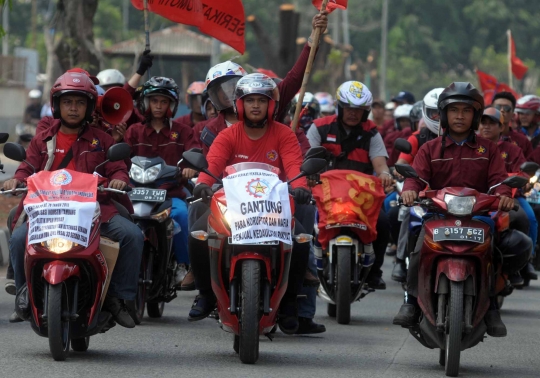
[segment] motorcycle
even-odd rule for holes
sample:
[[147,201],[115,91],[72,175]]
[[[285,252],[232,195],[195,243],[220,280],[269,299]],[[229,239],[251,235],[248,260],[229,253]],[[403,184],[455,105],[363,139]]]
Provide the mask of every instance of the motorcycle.
[[[41,242],[32,242],[30,236],[31,231],[30,224],[32,218],[52,211],[56,214],[69,214],[73,210],[50,209],[52,202],[31,203],[37,210],[29,214],[29,233],[25,255],[25,271],[31,328],[39,335],[49,339],[50,352],[55,360],[62,361],[66,359],[70,347],[76,351],[86,351],[89,346],[90,337],[106,331],[115,325],[110,312],[101,309],[119,250],[119,244],[100,236],[101,213],[99,203],[91,202],[90,206],[94,206],[90,230],[85,229],[79,224],[70,224],[66,221],[59,225],[45,226],[50,223],[45,219],[38,228],[48,230],[37,236],[43,237],[47,232],[51,232],[51,237]],[[68,185],[72,180],[72,174],[82,175],[77,177],[101,183],[107,180],[96,180],[94,175],[65,170],[58,170],[53,172],[40,172],[51,176],[50,181],[51,185]],[[126,144],[116,144],[107,151],[107,159],[104,163],[122,160],[130,156],[130,147]],[[8,143],[3,150],[8,158],[21,162],[26,160],[26,154],[24,148],[20,144]],[[124,194],[128,192],[104,187],[100,185],[98,191]],[[41,188],[36,186],[36,191],[27,197],[37,197],[39,191],[50,193],[45,186]],[[27,192],[28,188],[18,188],[11,191],[2,191],[3,194]],[[74,242],[73,239],[87,241],[87,246]],[[62,187],[57,186],[53,193],[62,192]],[[80,236],[80,232],[87,232],[88,238]]]
[[[492,234],[490,225],[472,217],[486,215],[491,211],[497,211],[499,197],[489,194],[496,187],[503,184],[513,188],[522,188],[528,181],[525,177],[513,176],[494,186],[485,194],[469,188],[448,187],[440,190],[429,190],[429,182],[422,180],[413,168],[408,165],[396,164],[396,169],[403,177],[420,179],[427,185],[428,189],[419,193],[419,200],[416,204],[427,208],[429,212],[436,215],[424,222],[425,236],[419,258],[419,288],[418,301],[422,314],[419,324],[409,329],[410,333],[424,346],[431,349],[440,348],[439,363],[446,368],[446,376],[458,376],[461,351],[473,347],[483,340],[487,329],[484,317],[489,308],[491,295],[499,293],[504,289],[506,279],[501,272],[502,264],[494,257],[498,233]],[[498,229],[507,226],[508,218],[506,213],[494,219],[499,223]]]
[[171,182],[175,183],[179,168],[172,166],[168,166],[161,157],[149,158],[137,156],[131,159],[130,179],[134,188],[129,194],[134,210],[133,218],[145,236],[143,255],[141,263],[138,291],[133,311],[136,324],[140,324],[144,315],[145,304],[149,318],[158,318],[162,316],[165,304],[176,298],[174,275],[177,263],[172,249],[174,229],[174,223],[170,215],[172,207],[172,200],[166,199],[167,189],[159,189],[163,184]]
[[17,139],[17,143],[23,146],[26,151],[31,141],[36,133],[37,125],[31,124],[22,123],[18,123],[15,127],[16,134],[18,138]]
[[[314,188],[314,195],[320,216],[317,229],[317,238],[322,245],[314,248],[318,274],[321,284],[318,295],[327,303],[327,312],[330,317],[335,317],[339,324],[349,324],[351,316],[351,304],[362,299],[374,290],[367,287],[365,282],[375,260],[375,254],[371,243],[376,237],[365,237],[362,233],[370,227],[374,228],[385,196],[381,186],[380,193],[368,192],[368,187],[375,187],[374,177],[347,170],[333,170],[320,175],[323,182],[322,189]],[[328,175],[338,175],[332,179],[340,182],[348,196],[352,191],[362,203],[357,206],[354,202],[347,202],[338,195],[330,193],[332,184]],[[369,224],[365,222],[369,215],[364,211],[367,203],[371,204],[374,216]],[[324,232],[323,240],[328,240],[328,245],[320,239]],[[379,199],[378,206],[375,197],[378,193]],[[326,186],[324,180],[328,180]]]
[[[276,324],[279,306],[287,287],[292,246],[277,239],[255,244],[241,244],[237,239],[232,237],[231,224],[231,214],[228,210],[225,192],[222,188],[214,192],[210,205],[211,214],[208,219],[208,231],[192,231],[191,236],[202,241],[208,241],[210,249],[211,279],[212,288],[217,298],[217,308],[221,329],[234,334],[234,349],[243,363],[254,364],[259,358],[259,334],[271,337],[270,333]],[[208,165],[203,155],[193,151],[185,151],[182,159],[188,162],[195,170],[204,172],[213,177],[220,184],[224,183],[208,171]],[[271,173],[279,174],[279,169],[264,163],[247,163],[234,164],[226,168],[227,175],[254,169]],[[302,164],[301,173],[290,181],[319,172],[325,167],[326,161],[322,159],[310,159]],[[310,242],[313,235],[301,234],[291,234],[297,242]],[[294,214],[294,202],[291,197],[290,202],[291,214]],[[294,223],[287,225],[294,232]],[[246,190],[244,186],[237,190]]]

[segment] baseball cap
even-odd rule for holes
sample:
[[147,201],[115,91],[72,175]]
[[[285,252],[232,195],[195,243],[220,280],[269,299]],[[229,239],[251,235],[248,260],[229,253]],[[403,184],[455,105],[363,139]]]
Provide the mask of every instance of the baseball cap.
[[493,107],[489,107],[484,110],[482,117],[482,118],[487,117],[494,121],[495,122],[497,122],[501,124],[503,123],[503,117],[501,112],[495,108]]
[[414,95],[410,92],[406,91],[400,91],[391,101],[403,103],[413,104],[416,102],[415,99]]

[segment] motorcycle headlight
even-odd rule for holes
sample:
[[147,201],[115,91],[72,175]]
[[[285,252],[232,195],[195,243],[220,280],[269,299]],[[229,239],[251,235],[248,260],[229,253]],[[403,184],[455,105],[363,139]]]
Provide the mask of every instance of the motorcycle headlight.
[[448,213],[455,215],[467,215],[471,214],[477,199],[473,196],[466,196],[462,197],[448,194],[446,194],[443,201],[447,204]]
[[41,243],[43,247],[45,247],[51,252],[59,254],[64,253],[69,251],[74,247],[78,246],[78,244],[68,240],[61,238],[53,238]]
[[413,206],[412,208],[414,213],[417,217],[421,218],[426,214],[426,210],[420,206]]
[[161,169],[161,163],[144,170],[136,165],[132,165],[130,172],[130,178],[139,183],[143,184],[147,183],[152,182],[156,179]]
[[231,221],[230,219],[230,215],[226,206],[219,202],[217,202],[219,208],[222,214],[225,219],[227,224],[230,228]]

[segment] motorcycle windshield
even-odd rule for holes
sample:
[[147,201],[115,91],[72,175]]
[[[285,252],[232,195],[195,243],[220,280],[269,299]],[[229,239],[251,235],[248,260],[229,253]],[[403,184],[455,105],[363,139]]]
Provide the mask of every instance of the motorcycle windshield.
[[242,171],[247,170],[256,169],[268,171],[272,172],[280,176],[280,169],[269,164],[258,162],[246,162],[244,163],[239,163],[226,167],[225,173],[228,175]]

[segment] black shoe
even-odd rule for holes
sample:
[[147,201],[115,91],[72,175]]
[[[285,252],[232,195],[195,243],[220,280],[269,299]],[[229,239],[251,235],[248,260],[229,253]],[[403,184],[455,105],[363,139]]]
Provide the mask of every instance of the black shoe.
[[401,282],[406,282],[407,274],[407,270],[405,262],[401,260],[397,260],[395,264],[392,272],[391,279],[398,282],[403,283]]
[[297,310],[296,301],[288,303],[282,302],[280,306],[278,317],[278,325],[281,331],[286,334],[291,335],[296,333],[299,328],[299,320],[297,314]]
[[311,273],[312,272],[308,269],[307,269],[304,277],[303,284],[304,287],[317,287],[320,285],[320,281],[318,278],[318,277]]
[[216,297],[212,294],[208,294],[206,295],[200,294],[196,296],[188,316],[188,321],[193,322],[191,321],[196,321],[201,320],[209,316],[216,307]]
[[15,284],[13,280],[10,280],[6,282],[5,286],[5,290],[8,294],[12,295],[16,295],[16,288]]
[[401,307],[398,313],[393,320],[393,324],[408,328],[413,326],[417,324],[420,314],[420,309],[417,305],[404,303]]
[[301,317],[298,318],[299,325],[297,330],[294,334],[315,334],[322,333],[326,332],[326,328],[324,325],[314,322],[313,319]]
[[373,277],[369,278],[368,276],[367,282],[368,286],[373,289],[378,290],[385,290],[386,288],[386,284],[382,277]]
[[489,310],[486,314],[484,318],[485,322],[487,326],[487,334],[492,337],[504,337],[507,335],[507,331],[506,327],[502,321],[500,314],[498,310]]
[[124,301],[117,298],[111,296],[107,296],[104,303],[103,308],[108,311],[112,314],[113,318],[117,323],[126,328],[135,328],[135,323],[133,319],[129,313]]
[[531,280],[538,280],[538,276],[535,271],[534,266],[530,262],[521,270],[521,274],[523,278]]
[[512,286],[516,287],[517,288],[523,286],[524,282],[523,278],[521,276],[519,273],[519,272],[509,276],[509,280]]
[[14,311],[9,318],[9,322],[12,323],[16,323],[25,321],[21,318],[20,318],[16,311]]

